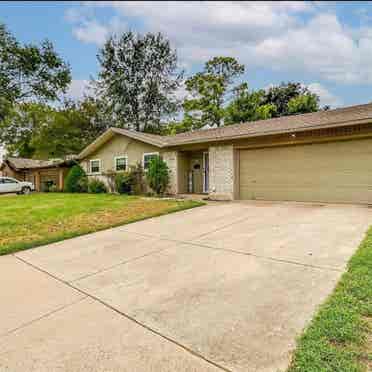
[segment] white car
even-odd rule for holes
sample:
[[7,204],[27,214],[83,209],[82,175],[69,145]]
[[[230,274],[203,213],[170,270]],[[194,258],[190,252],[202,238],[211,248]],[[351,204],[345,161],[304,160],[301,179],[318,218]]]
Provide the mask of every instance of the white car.
[[35,190],[33,183],[20,181],[10,177],[0,177],[0,194],[7,193],[29,194],[30,192]]

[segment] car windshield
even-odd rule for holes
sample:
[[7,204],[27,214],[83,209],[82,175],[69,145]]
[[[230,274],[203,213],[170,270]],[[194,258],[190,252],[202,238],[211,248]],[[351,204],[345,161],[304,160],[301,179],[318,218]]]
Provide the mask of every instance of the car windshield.
[[18,183],[18,181],[12,178],[3,178],[3,183]]

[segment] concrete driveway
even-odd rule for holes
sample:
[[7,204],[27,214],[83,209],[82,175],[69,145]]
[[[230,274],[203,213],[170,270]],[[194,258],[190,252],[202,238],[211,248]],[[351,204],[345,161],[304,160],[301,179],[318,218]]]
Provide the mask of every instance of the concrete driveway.
[[211,204],[207,206],[160,217],[42,247],[12,255],[0,257],[0,371],[69,371],[160,371],[164,372],[219,371],[277,371],[286,369],[298,335],[333,288],[372,220],[372,210],[364,206],[253,202]]

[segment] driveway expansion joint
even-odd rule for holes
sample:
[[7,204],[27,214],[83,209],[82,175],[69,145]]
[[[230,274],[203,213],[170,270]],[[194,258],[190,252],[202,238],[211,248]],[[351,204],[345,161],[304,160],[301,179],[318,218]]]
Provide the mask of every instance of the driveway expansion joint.
[[169,248],[168,246],[166,247],[152,251],[146,254],[126,260],[124,260],[115,264],[85,275],[79,277],[75,279],[68,281],[70,284],[87,278],[104,272],[108,271],[112,269],[141,259],[163,251]]
[[[173,339],[165,335],[153,328],[139,321],[133,317],[126,313],[119,310],[97,297],[77,287],[66,281],[31,263],[24,259],[13,254],[15,258],[36,270],[37,270],[47,275],[57,281],[64,284],[72,289],[73,289],[85,296],[84,299],[89,298],[99,303],[109,309],[122,316],[143,328],[148,331],[160,337],[178,347],[182,349],[193,356],[198,358],[215,367],[222,371],[229,372],[233,372],[233,371],[219,364],[188,347]],[[35,322],[42,319],[42,317],[39,319],[34,319]]]
[[277,258],[269,256],[258,255],[254,253],[246,252],[241,251],[227,248],[221,248],[199,243],[193,242],[193,240],[199,238],[198,236],[189,241],[180,240],[172,239],[162,236],[158,236],[135,232],[131,232],[127,231],[124,233],[134,234],[140,236],[151,238],[157,238],[160,240],[187,245],[190,245],[198,247],[203,248],[214,250],[227,252],[241,255],[254,257],[260,259],[293,265],[316,269],[321,270],[339,272],[343,273],[345,271],[336,267],[313,265],[295,261]]
[[88,298],[86,295],[68,304],[66,304],[46,313],[40,316],[25,323],[24,323],[17,327],[0,334],[0,338],[7,336],[20,330],[32,324],[48,317],[63,310],[79,303]]

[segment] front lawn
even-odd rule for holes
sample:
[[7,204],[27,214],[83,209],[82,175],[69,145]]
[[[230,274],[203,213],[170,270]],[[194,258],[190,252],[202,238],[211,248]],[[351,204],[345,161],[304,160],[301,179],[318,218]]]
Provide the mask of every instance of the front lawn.
[[54,193],[44,193],[25,196],[0,196],[0,255],[6,254],[84,234],[115,226],[121,225],[151,217],[178,211],[202,205],[202,203],[188,200],[180,201],[165,199],[161,200],[152,198],[146,198],[131,196],[122,196],[106,194],[76,194]]
[[342,277],[335,290],[326,303],[322,305],[314,319],[299,340],[289,372],[337,372],[349,372],[372,371],[372,227],[357,251],[348,264],[348,270]]

